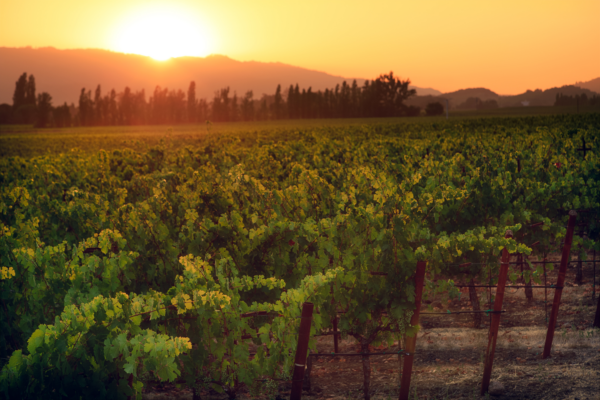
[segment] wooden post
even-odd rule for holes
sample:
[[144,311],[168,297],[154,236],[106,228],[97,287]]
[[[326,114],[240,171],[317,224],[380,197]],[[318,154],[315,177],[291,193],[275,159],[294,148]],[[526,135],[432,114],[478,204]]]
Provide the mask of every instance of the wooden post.
[[[593,288],[592,301],[596,300],[595,299],[595,289],[596,277],[595,273],[596,265],[596,251],[594,248],[593,255],[593,268],[594,272],[593,277]],[[600,328],[600,296],[598,296],[598,303],[593,326],[597,328]]]
[[597,309],[595,315],[594,323],[593,326],[597,328],[600,328],[600,296],[598,296],[598,300]]
[[[405,337],[405,347],[406,353],[404,357],[404,361],[402,371],[403,371],[400,389],[399,400],[408,400],[409,398],[411,376],[414,357],[414,353],[416,346],[417,333],[412,337]],[[427,261],[418,261],[415,276],[415,309],[410,322],[411,326],[417,326],[419,323],[419,319],[421,304],[425,272]]]
[[576,211],[572,210],[569,213],[569,217],[565,241],[563,248],[562,255],[555,292],[554,299],[549,322],[547,334],[542,358],[545,359],[550,356],[554,333],[555,331],[562,292],[562,288],[564,284],[566,272],[569,260],[572,241],[575,225],[577,215]]
[[[334,310],[334,315],[332,323],[333,327],[334,352],[337,353],[339,352],[339,343],[338,326],[337,311],[337,307],[335,307]],[[332,300],[331,298],[331,304],[335,304],[335,301],[333,295],[333,284],[331,287]]]
[[339,340],[338,327],[338,323],[337,314],[334,318],[333,322],[334,340],[334,352],[337,353],[339,352]]
[[478,311],[480,311],[479,299],[477,294],[477,290],[475,286],[475,282],[472,277],[469,282],[469,295],[472,308],[475,313],[473,313],[473,327],[477,329],[481,328],[482,320],[482,314]]
[[301,399],[307,355],[310,336],[310,330],[311,326],[313,309],[314,305],[312,303],[304,302],[302,308],[302,312],[298,339],[298,343],[295,356],[294,367],[290,400],[299,400]]
[[[128,381],[128,385],[133,392],[133,374],[129,374]],[[136,398],[136,397],[134,392],[131,396],[128,396],[128,400],[132,400]]]
[[[493,312],[490,325],[488,346],[487,348],[484,366],[484,371],[481,389],[481,395],[483,396],[488,390],[490,382],[493,364],[495,349],[497,340],[501,314],[505,287],[506,282],[510,256],[508,251],[505,247],[502,252],[502,260],[500,268],[496,294],[494,305],[494,314]],[[507,230],[504,238],[512,238],[513,234],[511,230]]]

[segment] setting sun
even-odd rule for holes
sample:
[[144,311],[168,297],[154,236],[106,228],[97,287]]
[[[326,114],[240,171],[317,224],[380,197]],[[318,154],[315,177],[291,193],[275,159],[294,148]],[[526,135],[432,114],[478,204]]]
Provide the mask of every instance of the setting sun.
[[173,57],[190,56],[205,56],[211,53],[212,49],[211,38],[204,25],[193,19],[181,10],[170,8],[154,8],[132,13],[122,22],[122,26],[118,29],[114,40],[117,50],[127,53],[132,53],[149,56],[157,60],[163,61]]

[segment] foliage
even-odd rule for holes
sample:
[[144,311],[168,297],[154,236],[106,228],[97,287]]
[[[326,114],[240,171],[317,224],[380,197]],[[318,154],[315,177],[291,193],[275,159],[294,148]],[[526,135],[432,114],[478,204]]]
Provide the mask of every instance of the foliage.
[[[455,280],[497,276],[499,251],[540,255],[564,236],[566,216],[569,209],[587,209],[595,230],[600,196],[597,116],[475,120],[449,125],[373,125],[225,135],[207,137],[200,145],[175,148],[170,139],[145,150],[79,151],[29,158],[0,158],[0,297],[1,355],[0,391],[9,397],[122,397],[140,394],[142,387],[156,381],[177,381],[193,388],[204,387],[234,395],[243,385],[251,387],[289,377],[296,344],[301,304],[308,300],[315,304],[312,334],[329,330],[336,314],[343,334],[355,337],[362,346],[393,340],[394,335],[413,335],[418,328],[408,325],[414,306],[413,274],[418,260],[428,261],[424,297],[439,293],[456,296]],[[525,279],[539,281],[542,269],[525,270]],[[584,138],[590,149],[585,158],[577,149]],[[513,239],[503,238],[507,228],[516,233]],[[575,238],[585,248],[594,244]],[[458,266],[468,261],[474,263],[465,269]],[[528,227],[542,221],[543,227]]]

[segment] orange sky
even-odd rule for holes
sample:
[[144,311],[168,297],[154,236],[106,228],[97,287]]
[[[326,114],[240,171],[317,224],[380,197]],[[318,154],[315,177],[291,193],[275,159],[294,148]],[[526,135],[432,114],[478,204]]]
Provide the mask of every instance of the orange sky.
[[0,0],[0,46],[14,47],[99,48],[150,55],[159,58],[182,55],[203,56],[212,53],[223,54],[237,60],[276,61],[348,77],[371,78],[389,70],[421,87],[430,87],[446,92],[469,87],[486,87],[500,94],[516,94],[529,89],[543,89],[600,77],[600,0],[495,1],[489,0],[364,1],[310,0],[297,1],[267,0],[221,0],[217,1],[183,0],[156,1],[142,0]]

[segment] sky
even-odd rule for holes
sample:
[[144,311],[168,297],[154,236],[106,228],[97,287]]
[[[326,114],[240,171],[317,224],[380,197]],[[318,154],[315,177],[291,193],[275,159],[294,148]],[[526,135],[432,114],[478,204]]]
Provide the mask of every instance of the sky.
[[175,0],[163,1],[141,0],[0,0],[0,46],[13,47],[97,48],[148,55],[160,60],[170,57],[221,54],[240,61],[280,62],[351,78],[373,78],[390,71],[420,87],[429,87],[445,92],[474,87],[486,87],[500,94],[517,94],[529,89],[545,89],[600,77],[600,0],[502,0],[442,0],[373,0],[369,1],[307,0]]

